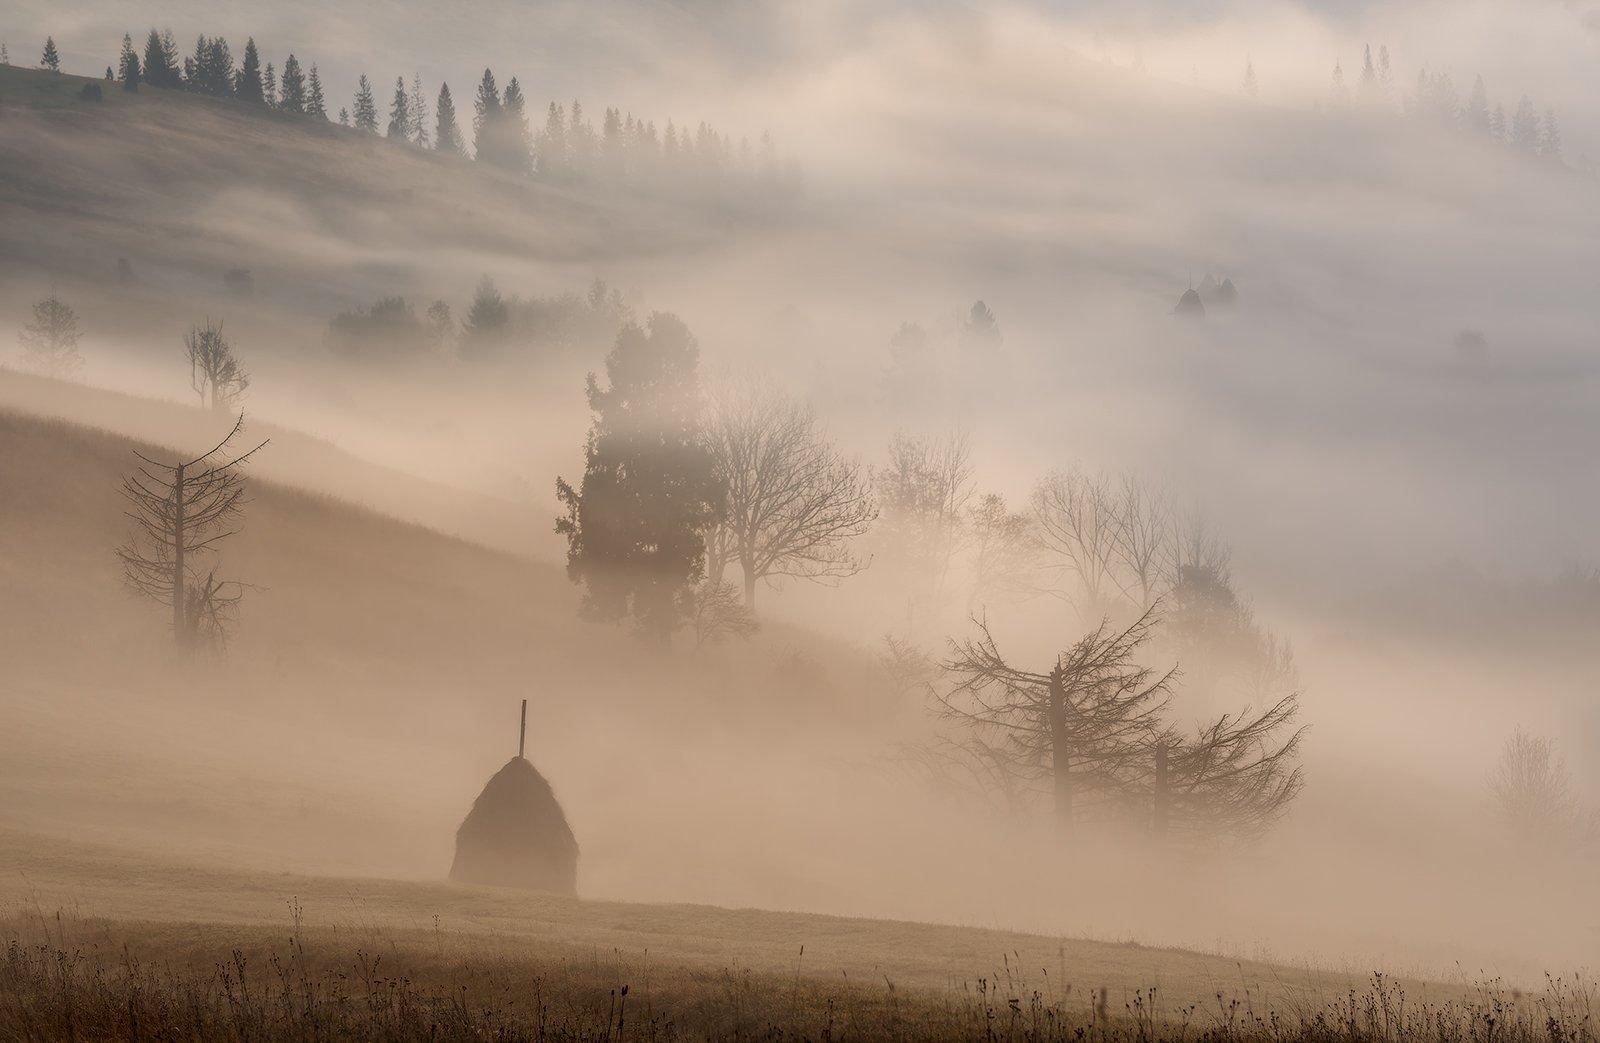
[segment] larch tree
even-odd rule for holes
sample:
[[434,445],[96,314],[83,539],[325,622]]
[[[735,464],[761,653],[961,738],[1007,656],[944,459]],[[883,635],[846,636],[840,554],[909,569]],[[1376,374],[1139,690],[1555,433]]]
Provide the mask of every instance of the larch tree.
[[706,538],[711,552],[707,574],[720,583],[726,564],[737,564],[741,570],[745,605],[753,608],[758,584],[785,576],[830,582],[854,575],[867,565],[853,545],[878,517],[870,486],[859,462],[844,456],[826,439],[811,408],[787,398],[769,386],[748,379],[719,382],[711,394],[704,430],[717,478],[726,490],[725,512]]
[[221,412],[233,410],[250,383],[248,375],[241,366],[230,343],[224,335],[222,325],[208,319],[205,323],[193,325],[185,338],[186,353],[191,367],[191,384],[199,399],[201,407]]
[[227,450],[243,429],[242,414],[226,438],[201,456],[177,463],[158,461],[135,451],[139,463],[134,474],[125,479],[121,488],[134,524],[132,538],[117,550],[127,584],[136,593],[170,610],[175,643],[186,652],[206,644],[221,646],[235,620],[242,587],[236,582],[217,579],[215,569],[201,565],[221,541],[232,535],[245,504],[245,486],[241,466],[267,442],[234,457]]
[[438,96],[434,140],[436,150],[454,155],[462,156],[466,153],[457,120],[453,100],[447,83],[443,83]]
[[615,622],[631,617],[642,635],[664,645],[690,609],[689,594],[704,576],[705,532],[720,519],[725,494],[702,436],[697,342],[682,321],[670,314],[655,313],[643,327],[631,322],[620,331],[606,361],[607,387],[590,375],[586,391],[594,419],[586,446],[586,470],[578,488],[558,478],[557,495],[568,511],[555,528],[568,539],[568,575],[585,589],[584,613],[591,618]]
[[118,78],[126,91],[136,91],[143,76],[140,60],[133,46],[131,35],[125,33],[120,57]]
[[47,36],[40,63],[41,67],[55,73],[60,73],[60,59],[58,51],[52,37]]
[[361,73],[358,83],[358,88],[355,98],[352,118],[354,127],[358,130],[369,133],[378,133],[378,113],[371,85],[366,75]]
[[410,139],[413,144],[423,149],[431,148],[430,131],[428,125],[428,112],[427,103],[419,73],[413,75],[409,98],[408,114],[410,125]]
[[56,296],[52,295],[32,305],[33,320],[24,324],[18,338],[24,349],[22,359],[24,364],[49,376],[57,378],[67,376],[81,366],[83,361],[77,349],[80,336],[76,311]]

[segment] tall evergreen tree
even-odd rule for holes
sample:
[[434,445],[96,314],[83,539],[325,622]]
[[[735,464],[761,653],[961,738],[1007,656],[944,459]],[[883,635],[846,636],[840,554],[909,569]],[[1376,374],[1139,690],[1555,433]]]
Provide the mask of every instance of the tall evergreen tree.
[[279,94],[278,80],[273,64],[269,62],[262,77],[262,101],[270,108],[278,108]]
[[386,134],[388,139],[407,143],[410,139],[410,126],[411,122],[409,98],[403,78],[397,76],[395,90],[391,104],[391,112]]
[[338,123],[342,126],[350,127],[350,119],[349,108],[341,107],[337,119]]
[[130,34],[125,34],[119,64],[119,78],[125,90],[130,91],[136,91],[142,78],[142,71],[139,58],[134,49]]
[[437,103],[436,127],[434,136],[435,148],[439,151],[459,156],[465,153],[462,137],[458,126],[452,97],[447,82],[441,85]]
[[153,26],[149,32],[145,44],[143,69],[144,81],[152,86],[164,88],[174,86],[177,73],[169,61],[167,51],[157,30]]
[[164,66],[167,73],[167,79],[164,86],[181,89],[183,77],[183,62],[173,33],[169,27],[163,30],[160,37]]
[[1358,96],[1361,102],[1368,105],[1374,104],[1378,101],[1380,93],[1376,70],[1370,44],[1365,46],[1362,70],[1358,86]]
[[6,67],[10,66],[9,54],[6,48],[4,40],[0,38],[0,67]]
[[480,162],[494,163],[498,161],[497,136],[500,124],[501,106],[499,93],[492,71],[486,67],[480,83],[475,101],[474,130],[475,134],[474,147],[475,159]]
[[1504,144],[1508,130],[1506,114],[1503,104],[1497,103],[1488,120],[1488,131],[1490,139],[1498,144]]
[[1540,141],[1540,123],[1536,110],[1528,96],[1523,96],[1511,121],[1508,142],[1513,149],[1530,156],[1537,154]]
[[1483,77],[1479,74],[1475,79],[1468,105],[1463,114],[1463,120],[1468,129],[1487,136],[1490,130],[1490,113]]
[[313,64],[310,70],[308,83],[309,87],[305,110],[307,114],[318,119],[326,120],[328,116],[326,109],[325,98],[317,66]]
[[55,73],[60,73],[60,60],[58,51],[52,37],[48,36],[41,58],[40,66]]
[[414,73],[409,99],[408,109],[410,141],[420,148],[427,149],[431,147],[427,104],[419,73]]
[[520,173],[527,173],[531,165],[531,143],[525,108],[525,100],[517,80],[514,76],[508,83],[503,93],[499,147],[501,154],[499,163],[507,169]]
[[680,320],[670,314],[652,314],[645,329],[631,322],[620,331],[605,364],[609,387],[602,389],[591,374],[586,392],[594,417],[586,448],[586,469],[579,489],[558,478],[556,493],[568,510],[555,527],[568,538],[568,577],[585,587],[584,613],[592,618],[616,622],[631,617],[643,635],[665,645],[683,617],[688,591],[704,576],[706,530],[722,516],[725,494],[702,436],[697,342]]
[[105,70],[104,79],[107,83],[114,82],[114,73],[112,67],[108,65]]
[[242,64],[235,79],[235,92],[240,99],[247,102],[260,103],[267,101],[257,47],[252,36],[247,41]]
[[356,129],[370,133],[376,133],[378,129],[378,113],[370,82],[365,74],[360,74],[358,89],[354,102],[353,123]]
[[1394,91],[1390,56],[1386,46],[1381,44],[1377,63],[1378,71],[1378,81],[1381,98],[1386,105],[1392,104]]
[[279,108],[284,111],[297,114],[306,113],[307,103],[305,78],[302,68],[295,55],[291,53],[285,61],[279,83],[280,90]]
[[1554,107],[1547,107],[1544,118],[1541,134],[1539,148],[1540,157],[1551,162],[1559,164],[1562,160],[1562,143]]
[[552,101],[548,107],[546,124],[540,142],[538,153],[540,174],[546,177],[558,176],[567,169],[567,140],[565,114],[563,108]]
[[1242,82],[1242,90],[1246,97],[1253,101],[1258,99],[1259,91],[1258,79],[1251,60],[1247,59],[1247,63]]

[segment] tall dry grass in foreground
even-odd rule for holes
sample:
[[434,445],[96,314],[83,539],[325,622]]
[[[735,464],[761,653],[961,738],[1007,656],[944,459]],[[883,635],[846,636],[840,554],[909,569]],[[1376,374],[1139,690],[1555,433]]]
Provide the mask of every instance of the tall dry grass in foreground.
[[[1103,989],[1047,995],[1008,972],[1000,980],[980,979],[952,994],[901,992],[891,982],[820,981],[802,974],[803,949],[792,977],[678,967],[642,970],[637,981],[621,981],[622,960],[556,960],[509,954],[486,939],[444,935],[408,937],[404,949],[385,932],[352,939],[305,931],[295,908],[289,936],[265,943],[241,929],[241,947],[216,952],[179,924],[117,925],[127,939],[117,944],[110,925],[58,914],[0,918],[0,1039],[11,1041],[250,1041],[496,1041],[848,1040],[1119,1041],[1414,1043],[1596,1043],[1597,983],[1549,978],[1542,992],[1526,993],[1492,982],[1478,985],[1461,999],[1419,1003],[1402,986],[1376,974],[1366,988],[1297,1010],[1257,1010],[1250,993],[1216,996],[1213,1004],[1163,1011],[1154,987],[1115,1004]],[[135,951],[146,948],[157,954],[153,963]]]

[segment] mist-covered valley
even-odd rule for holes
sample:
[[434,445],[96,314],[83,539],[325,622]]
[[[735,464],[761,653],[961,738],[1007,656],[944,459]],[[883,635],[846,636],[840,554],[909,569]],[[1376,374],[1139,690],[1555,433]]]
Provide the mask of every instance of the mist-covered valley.
[[[637,955],[662,946],[687,968],[742,965],[774,981],[908,980],[917,1003],[953,1003],[1017,932],[1056,940],[1088,989],[1160,987],[1202,1002],[1225,990],[1165,949],[1257,962],[1237,982],[1317,1006],[1375,968],[1447,989],[1592,972],[1600,766],[1593,420],[1600,384],[1594,351],[1593,15],[1577,4],[1089,6],[623,4],[466,10],[80,6],[69,14],[26,1],[0,24],[0,324],[20,331],[0,370],[1,836],[14,935],[57,906],[95,923],[273,924],[286,897],[311,894],[314,928],[383,930],[401,967],[431,945],[429,976],[457,973],[422,925],[519,968],[594,946]],[[576,905],[463,877],[464,816],[513,746],[525,698],[527,754],[577,839]],[[674,903],[867,919],[782,921],[771,947],[642,924]],[[950,926],[977,967],[902,952],[882,920]],[[172,516],[174,465],[187,460],[203,525]],[[764,1016],[819,1032],[823,994]],[[1155,948],[1114,968],[1086,939]],[[191,876],[204,900],[185,918],[175,888]],[[1075,995],[1102,1033],[1120,1016]],[[833,947],[792,963],[811,930]],[[444,146],[446,81],[460,149]]]

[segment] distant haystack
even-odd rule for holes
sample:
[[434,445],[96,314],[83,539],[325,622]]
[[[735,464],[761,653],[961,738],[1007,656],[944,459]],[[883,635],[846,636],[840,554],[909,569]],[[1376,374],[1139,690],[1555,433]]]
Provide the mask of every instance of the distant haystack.
[[1198,292],[1193,288],[1189,288],[1184,293],[1174,309],[1174,315],[1203,318],[1207,311]]
[[1210,309],[1226,310],[1236,305],[1238,300],[1238,290],[1230,278],[1226,278],[1220,283],[1213,283],[1209,293],[1202,287],[1201,295],[1204,304]]
[[[548,781],[522,755],[523,742],[519,741],[519,753],[489,780],[457,832],[456,853],[449,876],[452,881],[529,889],[575,895],[579,848],[574,835]],[[525,732],[526,704],[524,700],[523,719]]]

